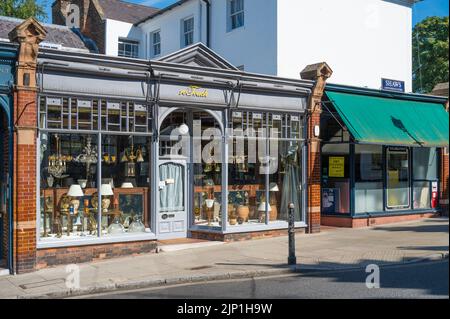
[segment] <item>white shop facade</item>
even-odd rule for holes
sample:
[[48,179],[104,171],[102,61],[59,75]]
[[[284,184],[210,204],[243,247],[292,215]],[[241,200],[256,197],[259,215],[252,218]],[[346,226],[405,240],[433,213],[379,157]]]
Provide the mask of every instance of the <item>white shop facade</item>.
[[159,61],[107,57],[90,54],[75,54],[45,50],[40,53],[38,72],[38,129],[37,249],[149,241],[190,237],[215,240],[230,240],[237,236],[274,231],[286,231],[287,225],[288,203],[294,203],[296,227],[306,228],[306,170],[307,150],[305,140],[306,107],[313,82],[280,78],[242,72],[200,44],[180,51]]

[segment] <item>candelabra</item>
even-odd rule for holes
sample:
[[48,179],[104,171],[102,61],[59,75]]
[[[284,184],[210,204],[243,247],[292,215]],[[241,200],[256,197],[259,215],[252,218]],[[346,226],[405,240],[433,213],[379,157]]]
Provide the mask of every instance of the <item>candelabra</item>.
[[83,152],[74,159],[75,162],[81,163],[86,165],[86,179],[89,180],[90,172],[90,168],[92,164],[96,164],[98,161],[98,157],[97,148],[94,146],[92,146],[92,139],[89,135],[86,140],[86,146],[84,147]]

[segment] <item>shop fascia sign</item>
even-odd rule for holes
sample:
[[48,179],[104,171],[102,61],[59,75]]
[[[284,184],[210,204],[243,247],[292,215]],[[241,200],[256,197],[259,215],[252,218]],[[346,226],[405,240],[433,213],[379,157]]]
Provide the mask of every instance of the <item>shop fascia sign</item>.
[[199,98],[207,98],[209,93],[207,89],[204,89],[199,86],[192,85],[187,88],[179,90],[179,91],[178,95],[183,96]]

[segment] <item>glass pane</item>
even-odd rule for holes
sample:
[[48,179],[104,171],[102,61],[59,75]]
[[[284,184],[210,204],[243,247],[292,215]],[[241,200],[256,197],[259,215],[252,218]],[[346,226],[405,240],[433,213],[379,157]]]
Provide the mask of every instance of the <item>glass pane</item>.
[[383,182],[356,182],[355,185],[355,212],[358,213],[383,212]]
[[409,206],[409,153],[407,148],[388,148],[387,157],[387,204],[389,208],[403,208]]
[[242,131],[237,130],[233,132],[234,136],[232,143],[229,145],[235,150],[229,165],[229,178],[228,221],[229,225],[238,227],[243,224],[248,226],[262,224],[266,223],[266,210],[269,206],[266,191],[266,179],[267,175],[265,167],[266,163],[266,138],[261,138],[257,139],[242,135]]
[[383,211],[383,176],[382,153],[382,146],[372,145],[355,145],[355,177],[356,181],[355,186],[355,212],[360,213],[379,212]]
[[[277,154],[271,166],[269,190],[270,206],[269,212],[271,223],[279,220],[288,221],[288,207],[289,203],[293,203],[295,208],[295,221],[302,221],[302,196],[301,183],[302,179],[301,156],[301,146],[299,142],[290,141],[276,142],[273,143],[278,143],[278,150],[274,153]],[[275,145],[271,144],[271,148]]]
[[414,209],[424,209],[431,208],[431,189],[430,182],[414,182],[413,196],[414,200],[414,206],[413,204]]
[[438,180],[437,171],[437,155],[436,148],[413,148],[413,154],[414,158],[413,159],[414,166],[413,167],[413,176],[415,180]]
[[103,207],[102,222],[102,231],[104,235],[115,235],[133,232],[144,232],[145,228],[149,228],[149,207],[148,200],[149,196],[150,156],[150,139],[146,137],[136,136],[123,136],[107,135],[102,138],[102,187],[109,191],[108,200]]
[[159,171],[160,178],[161,182],[165,182],[165,187],[160,190],[160,212],[164,213],[171,212],[179,212],[185,210],[184,186],[185,180],[184,166],[174,163],[168,163],[160,166]]
[[221,131],[218,123],[209,113],[203,112],[194,112],[193,116],[194,146],[194,151],[197,155],[201,155],[201,161],[194,161],[193,167],[194,171],[194,214],[193,219],[195,225],[220,227],[222,223],[222,144]]
[[322,213],[350,213],[350,177],[349,154],[349,144],[324,144],[322,147]]
[[41,133],[40,138],[41,143],[40,154],[40,197],[41,201],[40,228],[40,239],[52,241],[85,237],[97,237],[97,212],[98,203],[92,197],[97,191],[97,140],[95,135],[67,134],[52,134]]

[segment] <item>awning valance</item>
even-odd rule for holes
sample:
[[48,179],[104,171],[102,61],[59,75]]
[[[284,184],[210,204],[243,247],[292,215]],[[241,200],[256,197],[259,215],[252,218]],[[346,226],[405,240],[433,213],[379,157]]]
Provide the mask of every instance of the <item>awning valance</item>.
[[415,101],[373,96],[327,91],[326,93],[344,123],[356,141],[362,143],[411,146],[436,147],[446,147],[449,143],[449,115],[445,110],[442,104],[429,102]]

